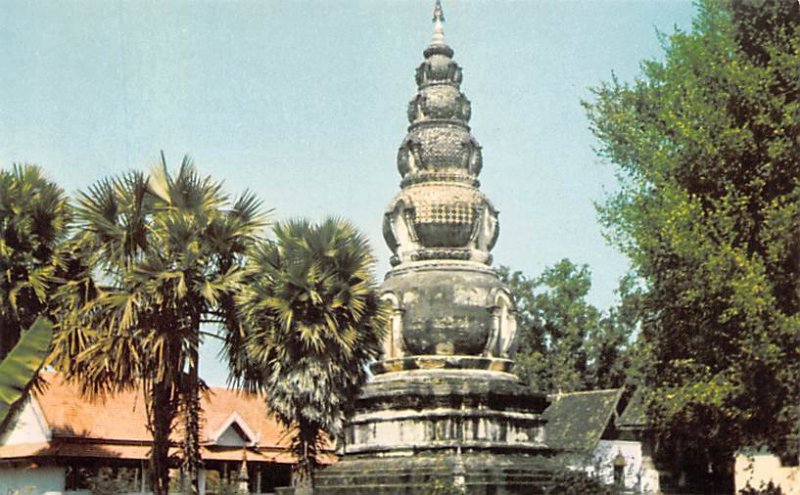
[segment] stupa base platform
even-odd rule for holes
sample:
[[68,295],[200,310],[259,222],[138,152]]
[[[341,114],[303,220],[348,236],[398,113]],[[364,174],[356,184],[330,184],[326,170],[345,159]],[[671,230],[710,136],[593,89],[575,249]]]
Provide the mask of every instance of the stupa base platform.
[[532,392],[511,373],[482,369],[454,369],[441,368],[411,370],[377,375],[366,387],[358,401],[356,412],[345,429],[346,444],[342,461],[316,473],[314,495],[399,495],[449,493],[451,487],[463,487],[464,493],[479,495],[528,494],[544,493],[555,472],[554,453],[544,442],[544,420],[540,415],[548,404],[545,394]]
[[544,442],[544,420],[541,415],[548,404],[545,394],[532,392],[512,374],[498,371],[467,369],[419,369],[378,375],[366,386],[357,403],[355,413],[345,428],[344,456],[399,456],[460,449],[464,452],[502,452],[524,454],[541,454],[550,451]]
[[316,473],[314,495],[429,495],[439,493],[456,493],[449,490],[460,485],[467,495],[530,495],[543,494],[552,481],[555,465],[552,459],[543,455],[528,455],[482,452],[478,453],[468,452],[460,455],[453,451],[406,456],[362,457],[347,457],[338,463]]

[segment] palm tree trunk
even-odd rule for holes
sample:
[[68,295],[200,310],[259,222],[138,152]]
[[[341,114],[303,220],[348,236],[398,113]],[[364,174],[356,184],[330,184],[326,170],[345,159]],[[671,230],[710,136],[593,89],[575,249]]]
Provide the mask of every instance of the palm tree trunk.
[[164,381],[151,384],[151,420],[153,439],[153,444],[150,456],[150,482],[154,495],[168,495],[169,485],[169,438],[173,414],[171,403],[171,387],[169,382]]
[[304,421],[299,421],[299,438],[300,442],[298,456],[298,464],[295,472],[296,478],[294,484],[296,488],[306,490],[313,489],[313,475],[317,460],[315,456],[316,454],[316,440],[319,430],[312,425]]
[[184,453],[184,463],[183,467],[185,479],[184,494],[189,495],[199,495],[199,470],[201,462],[199,440],[200,407],[199,400],[198,345],[195,341],[190,353],[190,357],[186,395],[184,399],[185,403],[185,437],[183,449]]

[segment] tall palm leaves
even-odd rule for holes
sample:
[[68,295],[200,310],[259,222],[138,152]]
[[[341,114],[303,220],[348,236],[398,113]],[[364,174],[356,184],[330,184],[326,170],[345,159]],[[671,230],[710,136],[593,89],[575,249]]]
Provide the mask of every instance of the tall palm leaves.
[[216,321],[237,334],[233,300],[245,272],[244,255],[265,223],[259,202],[247,193],[231,204],[218,182],[200,176],[186,157],[176,175],[169,175],[163,155],[161,163],[149,176],[136,172],[98,182],[80,195],[76,212],[79,232],[74,238],[74,249],[95,269],[84,276],[96,282],[96,293],[88,294],[75,290],[66,300],[72,311],[65,311],[56,340],[54,363],[72,377],[80,379],[88,393],[102,394],[141,385],[146,389],[149,425],[154,435],[154,449],[151,458],[151,479],[155,493],[166,493],[168,482],[168,439],[180,407],[185,419],[184,470],[195,491],[199,461],[199,416],[197,364],[201,322]]
[[45,178],[40,168],[34,165],[14,165],[11,170],[0,170],[0,359],[12,349],[20,337],[22,329],[30,327],[38,316],[48,313],[51,309],[52,295],[57,287],[68,275],[70,264],[62,249],[71,217],[70,207],[62,189]]
[[371,272],[373,258],[365,238],[346,222],[330,219],[318,225],[302,220],[279,224],[275,229],[276,241],[261,244],[251,258],[253,277],[240,299],[249,330],[246,351],[256,371],[241,369],[233,371],[248,380],[251,386],[261,386],[267,393],[267,402],[281,423],[294,429],[294,447],[300,460],[299,471],[300,479],[309,483],[325,434],[335,437],[366,379],[366,364],[380,355],[382,336],[386,326],[385,315],[377,299]]

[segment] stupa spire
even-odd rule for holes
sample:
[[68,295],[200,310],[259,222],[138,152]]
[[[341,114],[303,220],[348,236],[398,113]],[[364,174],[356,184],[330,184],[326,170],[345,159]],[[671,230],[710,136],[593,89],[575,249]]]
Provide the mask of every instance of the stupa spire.
[[433,21],[439,23],[439,24],[444,23],[445,19],[442,7],[440,0],[436,0],[434,10],[433,17]]
[[423,51],[424,60],[416,70],[417,93],[408,105],[408,131],[398,150],[397,165],[401,178],[401,190],[384,214],[384,237],[393,254],[390,263],[403,269],[426,262],[451,261],[471,262],[470,266],[488,270],[492,258],[490,253],[498,237],[498,211],[480,190],[478,178],[483,166],[482,149],[470,129],[471,105],[469,99],[461,92],[462,70],[453,59],[454,50],[445,43],[442,25],[444,18],[441,2],[437,0],[433,11],[434,32],[432,41]]
[[371,365],[372,377],[354,406],[354,414],[345,426],[344,459],[315,476],[315,495],[336,495],[347,485],[349,495],[372,495],[382,492],[429,495],[431,482],[440,482],[466,494],[500,494],[542,493],[552,478],[546,470],[553,447],[546,445],[543,412],[548,403],[546,394],[532,392],[511,372],[516,345],[516,312],[511,291],[490,267],[491,251],[499,234],[498,211],[480,190],[478,178],[483,164],[481,148],[470,129],[471,104],[461,90],[462,70],[453,59],[454,51],[444,40],[441,0],[435,0],[433,36],[415,73],[417,91],[408,106],[409,127],[396,155],[401,188],[384,212],[383,235],[392,253],[390,270],[379,290],[379,297],[387,306],[388,323],[382,359]]
[[443,24],[445,20],[441,2],[440,0],[436,0],[433,14],[434,30],[430,45],[445,45],[444,38]]

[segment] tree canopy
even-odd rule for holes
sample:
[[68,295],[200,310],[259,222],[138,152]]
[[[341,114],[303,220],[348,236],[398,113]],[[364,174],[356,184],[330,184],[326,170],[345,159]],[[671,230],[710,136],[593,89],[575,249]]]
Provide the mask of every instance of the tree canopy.
[[644,379],[660,442],[681,446],[712,463],[727,457],[740,446],[765,444],[778,453],[797,456],[800,394],[800,222],[800,7],[795,1],[719,1],[700,0],[691,31],[663,36],[664,59],[643,61],[641,75],[632,83],[614,79],[594,89],[595,100],[586,104],[594,133],[600,141],[599,153],[617,169],[620,189],[598,208],[610,239],[629,255],[637,274],[646,282],[642,336],[647,353]]
[[46,178],[41,168],[35,165],[15,165],[9,170],[0,170],[0,274],[0,359],[14,347],[24,330],[30,327],[39,316],[50,316],[54,306],[53,296],[60,285],[74,274],[76,267],[64,247],[69,231],[72,213],[67,197],[59,186]]
[[293,220],[275,225],[275,240],[263,242],[250,258],[252,278],[239,299],[248,329],[246,346],[248,369],[233,370],[249,387],[264,390],[270,407],[279,421],[292,431],[293,447],[299,459],[298,472],[301,484],[310,483],[314,467],[320,462],[321,448],[340,435],[344,420],[352,411],[357,397],[367,378],[366,365],[380,356],[387,323],[385,311],[377,298],[376,285],[371,272],[374,260],[366,239],[349,222],[329,218],[318,225],[304,220]]
[[201,322],[215,322],[237,337],[240,332],[234,301],[246,272],[245,255],[265,224],[259,201],[247,192],[232,202],[216,180],[200,176],[187,156],[175,175],[170,174],[163,158],[148,176],[137,171],[100,181],[81,194],[76,209],[77,233],[71,240],[72,249],[85,263],[84,281],[66,287],[61,298],[62,307],[53,357],[54,365],[68,377],[78,379],[89,394],[98,395],[142,387],[146,401],[148,422],[155,441],[151,457],[151,480],[155,493],[167,493],[169,436],[180,411],[184,420],[183,462],[189,491],[196,488],[199,459],[199,381],[197,372]]
[[603,312],[586,300],[591,286],[591,271],[587,265],[577,265],[568,259],[562,259],[535,278],[529,278],[520,272],[501,266],[498,271],[501,277],[508,285],[516,302],[519,333],[519,347],[516,357],[515,372],[536,391],[561,392],[619,387],[626,381],[626,372],[630,365],[631,341],[634,336],[638,321],[637,304],[639,292],[631,276],[624,277],[617,292],[619,303]]

